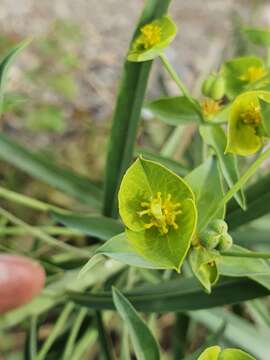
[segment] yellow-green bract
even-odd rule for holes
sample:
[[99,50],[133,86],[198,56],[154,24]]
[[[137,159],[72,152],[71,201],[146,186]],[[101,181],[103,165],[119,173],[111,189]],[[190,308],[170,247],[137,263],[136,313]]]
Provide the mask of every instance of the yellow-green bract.
[[192,270],[194,274],[203,286],[208,293],[211,293],[211,287],[218,281],[219,277],[219,273],[216,261],[218,261],[219,254],[215,250],[211,251],[206,249],[201,246],[193,248],[190,253],[189,259]]
[[264,138],[269,137],[270,115],[270,92],[266,91],[249,91],[251,92],[246,92],[238,96],[232,104],[229,116],[228,133],[226,152],[229,152],[244,156],[247,156],[255,153],[263,146]]
[[270,45],[270,29],[262,28],[245,28],[244,31],[250,41],[257,45],[261,45],[269,47]]
[[197,360],[256,360],[254,357],[243,351],[239,349],[228,348],[223,350],[218,346],[213,346],[208,348],[201,354]]
[[128,54],[128,61],[139,62],[151,60],[158,56],[173,40],[176,34],[177,29],[175,24],[169,16],[165,16],[145,25],[140,28],[140,32],[134,40],[131,48]]
[[196,227],[197,217],[197,212],[195,204],[194,195],[191,189],[184,180],[158,163],[139,158],[134,163],[127,171],[123,178],[120,188],[119,195],[119,209],[121,217],[126,227],[126,235],[128,240],[137,253],[145,259],[161,268],[170,268],[179,271],[188,250]]
[[[265,65],[262,59],[254,56],[249,56],[245,57],[241,57],[230,60],[226,62],[222,65],[220,73],[223,77],[225,81],[225,92],[229,99],[233,99],[238,95],[245,90],[246,86],[257,83],[258,81],[263,79],[266,76],[267,72]],[[260,90],[266,83],[261,83]]]

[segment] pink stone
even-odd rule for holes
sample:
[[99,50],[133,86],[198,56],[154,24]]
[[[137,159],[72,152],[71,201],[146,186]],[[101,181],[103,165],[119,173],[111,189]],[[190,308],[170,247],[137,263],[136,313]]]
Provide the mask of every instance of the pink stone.
[[45,273],[42,267],[36,262],[26,257],[2,254],[0,257],[0,314],[1,314],[10,310],[16,308],[29,302],[40,293],[44,286],[45,280]]

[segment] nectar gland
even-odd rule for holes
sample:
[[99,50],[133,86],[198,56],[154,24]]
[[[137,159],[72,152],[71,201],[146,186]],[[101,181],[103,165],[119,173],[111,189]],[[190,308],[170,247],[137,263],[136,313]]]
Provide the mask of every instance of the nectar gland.
[[163,200],[162,197],[161,192],[158,192],[155,197],[151,197],[150,202],[142,202],[141,207],[145,209],[138,212],[139,217],[148,216],[149,222],[144,225],[145,229],[149,229],[153,227],[158,228],[159,232],[164,235],[168,233],[169,227],[173,227],[174,230],[178,229],[178,226],[176,222],[176,215],[183,213],[180,209],[181,206],[180,203],[173,203],[171,199],[171,194],[168,194]]
[[147,24],[140,29],[141,34],[139,36],[136,40],[135,42],[135,46],[136,48],[140,47],[144,49],[145,50],[147,50],[151,48],[160,42],[161,38],[161,29],[159,25],[151,24]]
[[244,124],[254,126],[258,126],[261,122],[261,114],[259,105],[255,105],[254,103],[251,103],[249,106],[248,110],[242,113],[241,116],[242,120]]
[[201,106],[203,114],[206,118],[210,118],[214,116],[221,108],[221,107],[218,102],[213,100],[214,99],[209,98],[202,100]]
[[266,75],[266,70],[262,67],[258,67],[253,66],[249,67],[245,73],[238,78],[242,81],[249,82],[249,83],[257,80],[261,78],[265,75]]

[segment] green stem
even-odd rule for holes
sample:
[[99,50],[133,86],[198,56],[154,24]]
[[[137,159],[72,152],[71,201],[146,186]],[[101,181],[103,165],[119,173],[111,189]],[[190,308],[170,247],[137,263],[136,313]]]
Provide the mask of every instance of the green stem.
[[247,253],[231,251],[227,251],[225,252],[221,252],[222,257],[223,256],[232,257],[251,258],[269,259],[270,259],[270,253],[264,252],[245,252]]
[[197,103],[192,97],[187,88],[182,81],[170,63],[168,59],[164,53],[161,53],[159,56],[165,68],[178,87],[182,93],[190,103],[203,122],[203,119],[200,107]]
[[241,189],[244,184],[248,181],[250,177],[254,175],[258,168],[270,155],[270,147],[262,153],[242,176],[231,188],[225,195],[221,201],[215,212],[212,216],[214,219],[216,215],[226,204],[234,195],[235,193]]
[[53,205],[43,202],[27,196],[20,194],[4,188],[5,187],[0,187],[0,198],[4,198],[5,199],[25,206],[36,210],[43,211],[58,210],[65,211],[65,210]]
[[37,316],[32,316],[30,322],[30,331],[29,350],[29,354],[30,360],[34,360],[36,359],[37,349]]
[[76,340],[77,337],[82,324],[87,314],[88,310],[89,309],[83,308],[79,311],[79,312],[73,326],[72,327],[69,337],[68,337],[66,345],[63,356],[63,360],[67,360],[71,359],[73,354]]
[[[51,235],[59,236],[60,235],[77,237],[84,236],[79,230],[67,228],[66,227],[48,226],[43,226],[41,227],[32,227],[32,228],[43,231],[43,232],[48,234]],[[18,226],[13,226],[11,227],[3,227],[5,228],[0,227],[0,236],[14,236],[25,235],[29,234],[29,231],[22,227]]]
[[267,47],[267,56],[266,63],[267,67],[270,67],[270,47]]
[[98,329],[101,354],[102,355],[103,355],[104,360],[113,360],[114,358],[112,352],[112,346],[106,332],[105,327],[103,321],[102,314],[100,311],[96,311],[95,313],[96,317],[97,329]]
[[45,233],[41,230],[26,223],[22,220],[18,218],[17,217],[6,210],[0,207],[0,215],[1,215],[6,218],[11,222],[23,228],[29,233],[51,246],[59,248],[63,250],[71,252],[78,255],[78,256],[86,258],[89,258],[89,252],[85,250],[81,249],[79,249],[70,245],[57,240]]
[[42,347],[36,358],[36,360],[45,360],[48,353],[50,349],[54,342],[61,333],[66,324],[67,321],[70,315],[74,308],[74,304],[72,303],[68,303],[64,308],[57,321],[54,327],[49,336]]

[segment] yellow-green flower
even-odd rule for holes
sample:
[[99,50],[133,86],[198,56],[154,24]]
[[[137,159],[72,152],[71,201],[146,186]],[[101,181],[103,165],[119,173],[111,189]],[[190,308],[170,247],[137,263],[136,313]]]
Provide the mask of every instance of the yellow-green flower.
[[138,62],[151,60],[158,56],[162,52],[164,48],[168,46],[170,42],[174,39],[177,30],[176,26],[172,20],[169,16],[165,16],[161,18],[154,21],[143,26],[139,30],[139,34],[135,38],[133,42],[130,50],[128,54],[128,60],[131,61]]
[[270,92],[266,91],[249,91],[251,92],[246,92],[238,96],[233,103],[229,115],[228,134],[226,152],[229,152],[244,156],[250,155],[256,153],[263,145],[265,137],[269,137],[268,127],[269,128],[270,117],[268,114],[270,107]]
[[126,227],[125,233],[129,244],[134,250],[134,252],[138,254],[145,260],[160,268],[169,268],[179,271],[182,263],[188,251],[196,227],[197,219],[197,211],[193,192],[185,181],[158,163],[139,158],[127,171],[123,178],[119,192],[119,209],[120,215]]
[[[221,68],[221,73],[225,81],[225,93],[229,99],[233,99],[234,98],[246,89],[247,86],[256,85],[256,89],[263,89],[267,84],[264,78],[267,74],[267,70],[264,63],[262,59],[254,56],[248,56],[246,57],[241,57],[230,60],[224,63]],[[261,78],[263,81],[261,83],[257,84]]]
[[204,116],[206,120],[211,120],[221,109],[221,107],[218,101],[216,101],[210,98],[205,98],[201,103],[201,107],[203,115]]

